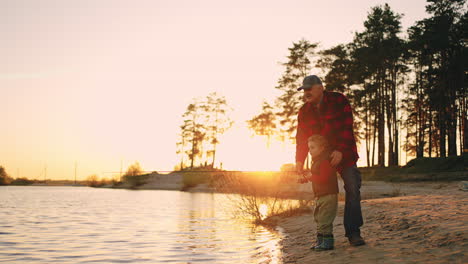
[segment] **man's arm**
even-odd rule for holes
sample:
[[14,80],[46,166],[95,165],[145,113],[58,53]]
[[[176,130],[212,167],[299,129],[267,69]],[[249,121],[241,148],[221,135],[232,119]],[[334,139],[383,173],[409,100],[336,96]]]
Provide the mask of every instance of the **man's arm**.
[[353,129],[353,118],[352,109],[350,104],[347,98],[343,94],[343,102],[337,110],[343,113],[339,121],[342,128],[337,132],[336,146],[336,150],[341,152],[343,158],[352,156],[354,145],[353,147],[354,142],[353,140],[354,136]]
[[298,122],[296,134],[296,154],[295,158],[296,164],[296,169],[298,172],[302,171],[304,163],[305,160],[308,154],[309,148],[308,150],[307,135],[306,128],[302,117],[303,113],[301,108],[301,110],[299,110],[298,118]]

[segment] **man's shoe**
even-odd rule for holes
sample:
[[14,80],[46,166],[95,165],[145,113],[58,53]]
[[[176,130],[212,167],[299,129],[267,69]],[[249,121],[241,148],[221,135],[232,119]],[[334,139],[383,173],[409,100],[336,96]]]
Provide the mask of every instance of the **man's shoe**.
[[349,243],[353,246],[358,246],[365,245],[365,241],[363,239],[360,235],[359,233],[354,233],[350,236],[348,237]]

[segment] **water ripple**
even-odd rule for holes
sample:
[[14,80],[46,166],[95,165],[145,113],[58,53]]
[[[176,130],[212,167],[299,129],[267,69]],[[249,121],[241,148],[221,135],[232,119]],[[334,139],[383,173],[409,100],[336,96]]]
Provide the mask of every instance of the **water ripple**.
[[263,228],[254,228],[248,223],[232,219],[223,194],[188,193],[173,191],[138,191],[97,189],[81,187],[30,187],[9,186],[0,188],[0,218],[2,222],[0,236],[0,262],[15,263],[156,263],[278,263],[279,246],[279,236]]

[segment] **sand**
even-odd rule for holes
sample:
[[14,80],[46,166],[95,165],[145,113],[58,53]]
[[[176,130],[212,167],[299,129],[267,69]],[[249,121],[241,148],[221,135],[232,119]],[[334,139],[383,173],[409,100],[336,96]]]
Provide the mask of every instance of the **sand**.
[[[362,207],[364,222],[361,233],[367,244],[359,247],[352,247],[344,236],[343,218],[344,202],[339,202],[338,215],[334,222],[335,250],[316,252],[309,249],[315,238],[316,227],[311,213],[299,216],[279,219],[279,229],[283,230],[283,238],[281,242],[283,263],[445,263],[468,263],[468,192],[461,191],[457,186],[458,182],[450,183],[402,183],[398,188],[401,196],[397,197],[370,199],[362,201]],[[367,189],[377,190],[376,183],[363,183],[363,193]],[[388,186],[382,188],[388,192]]]

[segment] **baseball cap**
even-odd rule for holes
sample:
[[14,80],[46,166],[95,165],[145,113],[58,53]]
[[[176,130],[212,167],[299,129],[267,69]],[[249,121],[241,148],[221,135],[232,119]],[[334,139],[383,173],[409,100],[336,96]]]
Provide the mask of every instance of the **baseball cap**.
[[310,76],[305,77],[303,81],[303,85],[297,89],[299,91],[303,89],[311,88],[313,85],[318,84],[322,85],[320,78],[315,75],[308,75]]

